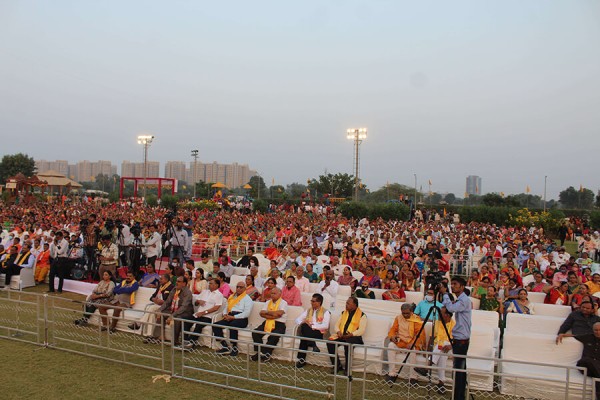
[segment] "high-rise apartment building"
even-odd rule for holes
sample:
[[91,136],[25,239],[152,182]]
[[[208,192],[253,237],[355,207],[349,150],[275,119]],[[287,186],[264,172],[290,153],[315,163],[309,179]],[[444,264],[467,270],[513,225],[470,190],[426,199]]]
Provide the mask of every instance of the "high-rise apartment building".
[[[121,177],[144,177],[144,162],[137,162],[123,161],[121,165]],[[147,164],[148,169],[146,177],[159,177],[160,163],[157,161],[148,161]]]
[[482,192],[482,179],[478,176],[471,176],[473,175],[466,177],[466,190],[465,192],[469,195],[480,195]]
[[70,175],[69,174],[69,166],[68,161],[64,160],[46,161],[48,160],[35,160],[36,172],[41,173],[51,171],[55,171],[66,176]]
[[80,161],[75,164],[70,164],[65,160],[48,161],[44,160],[40,160],[36,161],[37,172],[56,171],[76,181],[83,182],[88,182],[93,180],[97,175],[102,174],[109,176],[117,173],[117,167],[113,165],[110,161],[105,161],[101,160],[96,162],[92,162],[87,160]]
[[186,173],[187,171],[185,162],[175,161],[169,161],[165,164],[164,173],[164,178],[174,178],[183,181],[187,181]]

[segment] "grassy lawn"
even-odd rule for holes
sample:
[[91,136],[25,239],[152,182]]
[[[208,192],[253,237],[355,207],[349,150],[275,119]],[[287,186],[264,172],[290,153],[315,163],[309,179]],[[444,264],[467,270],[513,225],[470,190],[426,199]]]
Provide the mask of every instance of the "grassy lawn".
[[[11,378],[3,380],[2,399],[42,399],[66,398],[71,399],[104,399],[118,396],[133,397],[132,390],[137,398],[170,398],[189,399],[201,397],[216,399],[242,398],[242,393],[179,379],[172,379],[169,384],[161,378],[154,383],[152,378],[159,373],[136,367],[128,366],[56,350],[46,349],[12,341],[0,339],[0,352],[5,360],[10,360]],[[263,397],[243,394],[244,399],[257,400]]]

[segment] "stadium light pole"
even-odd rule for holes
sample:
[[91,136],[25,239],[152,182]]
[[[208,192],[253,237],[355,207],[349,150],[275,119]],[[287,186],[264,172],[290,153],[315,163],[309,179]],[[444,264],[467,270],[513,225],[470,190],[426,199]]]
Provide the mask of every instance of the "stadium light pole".
[[144,154],[144,175],[143,173],[144,182],[143,193],[144,201],[146,201],[146,191],[147,177],[148,169],[147,171],[148,153],[148,149],[154,138],[154,135],[139,135],[137,139],[138,139],[138,144],[143,144]]
[[546,212],[546,202],[547,184],[547,174],[544,178],[544,195],[543,200],[544,204],[543,207],[543,211]]
[[355,185],[354,200],[358,202],[359,186],[360,159],[359,156],[359,147],[363,140],[367,138],[367,128],[352,128],[347,130],[347,139],[354,140],[354,159],[355,181]]
[[191,156],[192,156],[194,160],[193,185],[193,197],[196,198],[196,186],[197,180],[196,182],[197,175],[196,177],[197,172],[197,168],[198,152],[200,152],[196,149],[195,149],[191,151]]
[[414,204],[413,206],[416,211],[417,201],[417,175],[416,173],[414,174],[415,186]]

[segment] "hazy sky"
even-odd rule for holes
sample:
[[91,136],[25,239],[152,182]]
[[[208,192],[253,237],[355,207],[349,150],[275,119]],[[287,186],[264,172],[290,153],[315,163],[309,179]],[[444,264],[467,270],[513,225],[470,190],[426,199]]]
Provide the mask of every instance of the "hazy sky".
[[600,147],[600,2],[595,0],[435,1],[160,1],[48,1],[0,0],[0,110],[1,154],[25,152],[38,159],[97,160],[142,160],[142,150],[135,137],[148,131],[156,136],[148,158],[161,161],[161,174],[166,160],[191,160],[190,149],[198,148],[201,162],[246,162],[270,183],[303,182],[327,171],[353,173],[353,145],[345,136],[346,128],[368,126],[370,135],[361,147],[361,175],[366,184],[374,190],[388,181],[414,185],[414,172],[425,191],[431,178],[434,191],[464,193],[466,175],[481,175],[483,192],[521,193],[529,183],[534,194],[543,193],[544,175],[548,175],[549,199],[569,185],[599,189],[598,154]]

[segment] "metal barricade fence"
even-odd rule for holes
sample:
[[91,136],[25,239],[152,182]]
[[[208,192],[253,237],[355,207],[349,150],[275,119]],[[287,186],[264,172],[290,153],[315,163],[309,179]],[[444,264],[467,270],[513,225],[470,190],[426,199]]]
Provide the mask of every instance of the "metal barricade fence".
[[[464,371],[453,367],[453,358],[465,358],[467,365],[467,381],[465,399],[543,399],[547,400],[578,399],[596,399],[591,378],[583,379],[586,369],[580,367],[553,365],[533,362],[516,361],[485,357],[448,355],[446,366],[431,364],[428,360],[436,356],[434,352],[361,345],[354,347],[354,362],[353,390],[360,393],[360,398],[365,399],[391,398],[418,399],[446,398],[444,395],[455,392],[455,373]],[[506,372],[504,367],[517,366],[522,373]],[[555,374],[541,373],[538,376],[532,371],[543,371],[553,370]],[[398,374],[391,382],[384,377]],[[437,385],[442,375],[445,385]],[[406,363],[402,363],[407,354],[411,354]],[[395,357],[388,357],[393,353],[399,354]],[[514,372],[516,368],[506,368]]]
[[[415,357],[407,360],[394,384],[384,377],[391,372],[399,370],[405,357],[389,357],[390,348],[382,346],[354,345],[309,338],[322,348],[316,353],[310,342],[302,350],[301,341],[307,339],[296,335],[269,333],[262,339],[265,344],[254,344],[253,329],[240,329],[237,345],[239,352],[236,356],[222,355],[215,353],[220,344],[210,331],[217,324],[205,323],[201,334],[193,331],[194,321],[176,319],[148,310],[144,311],[144,327],[155,328],[166,339],[174,339],[176,323],[182,327],[178,341],[183,345],[176,347],[164,341],[158,341],[153,344],[144,344],[139,330],[128,330],[129,323],[140,323],[133,310],[125,309],[117,323],[117,331],[113,333],[102,329],[98,313],[91,315],[87,324],[74,325],[74,321],[82,318],[85,302],[41,294],[0,290],[0,338],[9,339],[162,372],[180,378],[248,393],[259,393],[265,397],[284,398],[378,399],[383,398],[424,399],[447,398],[440,394],[436,376],[442,367],[437,365],[428,366],[425,359],[435,353],[414,350]],[[584,368],[481,357],[468,356],[467,361],[467,391],[478,399],[512,399],[529,398],[553,400],[572,399],[595,399],[597,379],[583,379]],[[455,373],[460,372],[452,367],[452,360],[448,360],[444,375],[446,393],[452,392]],[[348,369],[351,375],[333,373],[344,358],[344,346],[349,348]],[[272,358],[267,360],[251,358],[256,353],[267,353],[266,349],[273,349]],[[300,369],[295,365],[300,351],[306,352],[306,365]],[[279,343],[273,347],[266,343],[267,336],[279,337]],[[331,361],[327,349],[328,344],[339,355]],[[414,368],[424,368],[430,375],[423,376],[416,374]]]
[[[238,329],[239,336],[235,345],[230,347],[237,351],[233,357],[229,353],[219,354],[216,349],[221,348],[220,339],[207,332],[214,326],[224,328],[217,324],[203,323],[202,332],[198,333],[191,330],[191,326],[182,330],[182,342],[189,345],[177,348],[181,358],[181,365],[176,367],[175,376],[185,379],[218,386],[230,388],[250,393],[260,393],[267,397],[291,399],[308,396],[316,396],[320,398],[350,398],[352,381],[345,376],[331,373],[338,370],[338,357],[331,364],[329,352],[323,351],[315,353],[314,349],[300,350],[301,339],[325,346],[327,342],[334,346],[334,351],[343,354],[342,348],[349,346],[343,343],[316,339],[309,339],[287,334],[270,333],[244,328]],[[308,353],[309,363],[301,368],[296,367],[297,355],[298,351]],[[268,337],[278,338],[278,344],[272,346],[266,343]],[[262,343],[254,343],[253,334],[264,335]],[[253,360],[253,355],[260,355],[268,352],[272,354],[267,360],[259,356]],[[230,341],[225,334],[225,341]]]
[[[81,321],[85,314],[84,309],[85,302],[71,300],[50,295],[46,298],[48,331],[47,340],[47,347],[59,349],[96,358],[129,364],[163,372],[172,372],[172,348],[161,342],[159,347],[145,345],[140,337],[141,336],[119,330],[112,332],[102,323],[102,316],[97,313],[90,315],[88,320],[79,325],[74,324],[77,320]],[[121,309],[121,315],[118,319],[118,324],[123,328],[130,324],[138,323],[138,319],[126,316],[133,310],[109,305],[104,305],[107,315],[106,320],[112,322],[112,310]],[[149,311],[145,312],[153,317],[149,323],[159,329],[165,325],[164,314]],[[172,325],[169,329],[172,333]]]
[[45,330],[46,328],[44,314],[45,308],[43,296],[32,294],[7,290],[0,290],[0,337],[41,345],[45,344]]

